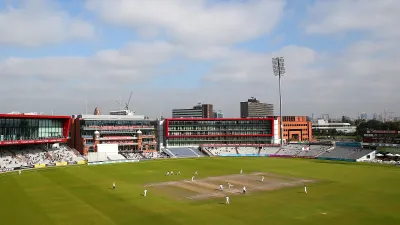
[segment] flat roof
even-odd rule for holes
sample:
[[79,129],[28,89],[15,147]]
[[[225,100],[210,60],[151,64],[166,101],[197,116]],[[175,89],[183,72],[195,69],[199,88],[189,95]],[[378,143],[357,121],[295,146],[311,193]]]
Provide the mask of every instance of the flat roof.
[[84,120],[142,120],[151,121],[155,121],[155,119],[146,119],[144,115],[78,115],[78,118]]
[[0,114],[0,118],[17,118],[34,119],[69,119],[73,118],[71,116],[53,115],[35,115],[17,114]]
[[265,120],[274,120],[274,118],[272,117],[262,117],[258,118],[170,118],[164,119],[168,121],[172,120],[177,121],[248,121]]

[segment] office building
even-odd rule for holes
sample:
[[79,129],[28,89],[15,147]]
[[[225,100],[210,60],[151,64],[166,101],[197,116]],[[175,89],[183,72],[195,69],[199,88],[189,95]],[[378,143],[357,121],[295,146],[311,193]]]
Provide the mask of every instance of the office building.
[[262,103],[258,100],[256,98],[252,97],[253,98],[248,99],[248,101],[240,103],[240,108],[241,118],[250,118],[265,117],[269,117],[273,116],[274,113],[273,104]]
[[211,104],[204,104],[198,103],[197,105],[191,108],[187,109],[173,109],[172,112],[172,118],[214,118],[214,114],[213,105]]

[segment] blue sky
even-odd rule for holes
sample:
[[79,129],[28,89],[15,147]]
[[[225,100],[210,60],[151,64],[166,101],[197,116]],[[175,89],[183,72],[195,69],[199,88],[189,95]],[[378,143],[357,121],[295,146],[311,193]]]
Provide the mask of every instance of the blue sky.
[[[373,1],[347,0],[330,1],[316,0],[231,0],[212,1],[156,0],[141,1],[110,0],[61,1],[51,0],[10,0],[0,2],[0,42],[0,59],[1,95],[0,108],[6,111],[54,111],[64,114],[77,114],[82,110],[82,99],[87,99],[90,107],[98,106],[106,111],[114,109],[113,100],[134,91],[133,104],[137,111],[155,117],[161,110],[168,116],[173,107],[190,107],[198,102],[213,103],[217,109],[223,110],[227,116],[239,116],[239,102],[256,95],[262,101],[277,104],[277,80],[272,75],[271,56],[285,56],[288,76],[284,80],[285,113],[293,115],[309,115],[329,112],[334,115],[347,114],[354,117],[358,112],[378,113],[389,107],[393,112],[399,110],[395,84],[400,78],[395,73],[400,70],[395,62],[398,56],[396,41],[400,32],[393,31],[393,27],[400,19],[395,9],[400,9],[398,1],[385,0],[381,5]],[[383,74],[384,79],[372,79]],[[373,89],[377,94],[366,91]]]

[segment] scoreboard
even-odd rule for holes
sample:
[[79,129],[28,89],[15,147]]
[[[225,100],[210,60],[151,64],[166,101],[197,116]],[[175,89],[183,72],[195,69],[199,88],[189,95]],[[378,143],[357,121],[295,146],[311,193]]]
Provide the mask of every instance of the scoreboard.
[[399,145],[400,147],[400,131],[394,130],[369,130],[364,134],[363,139],[363,145],[387,146],[395,146]]

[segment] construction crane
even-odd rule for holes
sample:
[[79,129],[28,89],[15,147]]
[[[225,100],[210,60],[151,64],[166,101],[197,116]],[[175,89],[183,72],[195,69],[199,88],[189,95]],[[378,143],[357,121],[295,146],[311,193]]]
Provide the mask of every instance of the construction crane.
[[128,100],[125,104],[125,105],[124,107],[121,101],[116,101],[116,103],[120,106],[121,110],[122,108],[126,110],[129,110],[129,106],[133,92],[132,93],[131,91],[130,96]]

